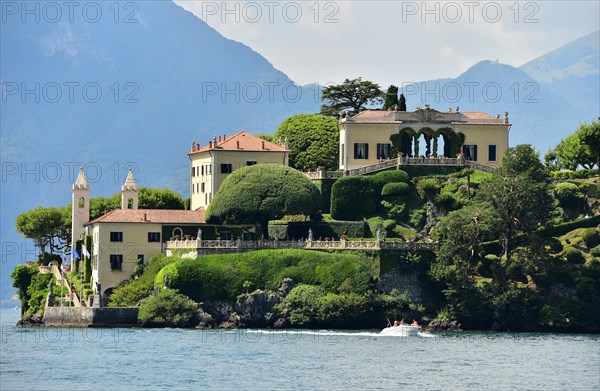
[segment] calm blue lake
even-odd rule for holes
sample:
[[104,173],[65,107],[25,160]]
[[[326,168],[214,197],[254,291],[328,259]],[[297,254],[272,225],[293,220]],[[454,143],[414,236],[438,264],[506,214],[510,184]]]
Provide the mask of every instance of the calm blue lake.
[[328,331],[212,330],[148,329],[15,329],[18,311],[2,310],[2,337],[0,343],[0,390],[44,390],[243,389],[497,389],[600,390],[600,335],[521,334],[513,333],[440,333],[406,338],[377,336],[378,330],[358,332]]

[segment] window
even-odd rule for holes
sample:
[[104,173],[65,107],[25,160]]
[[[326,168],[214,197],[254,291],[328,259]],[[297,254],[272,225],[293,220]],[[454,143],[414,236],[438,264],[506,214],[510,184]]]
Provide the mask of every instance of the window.
[[110,232],[110,241],[113,242],[122,242],[123,240],[123,233],[121,232]]
[[491,162],[496,162],[497,158],[496,157],[496,149],[497,149],[496,145],[489,145],[488,148],[488,161]]
[[231,173],[232,171],[232,164],[221,164],[221,173],[226,174]]
[[355,143],[354,146],[354,159],[368,159],[368,144],[366,143]]
[[160,242],[160,232],[148,232],[148,242]]
[[341,144],[341,161],[342,165],[345,165],[345,161],[344,156],[345,158],[344,151],[344,144]]
[[254,233],[252,232],[243,232],[242,236],[243,240],[254,240]]
[[194,177],[196,176],[195,172],[196,173],[195,167],[192,167],[191,172],[191,176]]
[[137,264],[139,265],[143,265],[144,263],[144,254],[138,254],[137,257]]
[[463,151],[464,157],[466,160],[473,161],[477,161],[477,145],[463,145]]
[[208,204],[208,195],[206,192],[205,197],[205,204]]
[[201,183],[201,187],[200,189],[203,194],[205,191],[205,183],[203,182]]
[[258,163],[255,161],[246,161],[246,165],[249,166],[255,165]]
[[111,270],[122,270],[123,255],[119,254],[111,254],[110,257]]
[[201,175],[204,176],[204,165],[202,165],[201,168]]
[[387,144],[379,143],[377,145],[377,159],[388,159],[390,158],[390,154],[391,144]]
[[232,236],[231,232],[220,232],[221,240],[232,240]]

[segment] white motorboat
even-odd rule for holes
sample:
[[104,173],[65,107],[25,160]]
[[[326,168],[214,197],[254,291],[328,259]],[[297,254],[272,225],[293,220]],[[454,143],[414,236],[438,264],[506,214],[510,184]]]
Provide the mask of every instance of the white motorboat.
[[421,326],[416,326],[405,324],[400,324],[402,325],[388,327],[383,329],[380,333],[380,335],[405,337],[412,336],[416,336],[421,329]]

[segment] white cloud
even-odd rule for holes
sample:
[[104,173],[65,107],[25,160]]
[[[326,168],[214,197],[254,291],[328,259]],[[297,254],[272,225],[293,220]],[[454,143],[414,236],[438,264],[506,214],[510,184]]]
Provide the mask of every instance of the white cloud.
[[[599,28],[600,2],[576,2],[543,1],[529,2],[476,2],[475,7],[469,2],[446,1],[426,3],[427,10],[422,8],[423,2],[389,1],[293,2],[277,2],[277,6],[270,9],[266,2],[227,2],[228,12],[221,8],[222,2],[209,2],[174,0],[177,4],[193,12],[226,37],[242,42],[263,55],[278,68],[300,84],[313,83],[339,82],[346,78],[362,76],[385,86],[392,83],[456,76],[478,61],[485,59],[498,59],[504,63],[519,66],[543,54]],[[257,4],[262,13],[261,18],[250,12]],[[299,18],[294,11],[299,4],[302,13]]]

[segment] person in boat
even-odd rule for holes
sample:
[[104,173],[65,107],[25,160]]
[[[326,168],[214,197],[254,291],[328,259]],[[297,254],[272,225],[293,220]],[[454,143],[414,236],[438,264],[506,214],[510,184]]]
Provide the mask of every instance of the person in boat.
[[419,326],[418,322],[417,321],[413,319],[413,323],[412,321],[411,326]]
[[401,318],[400,325],[406,325],[406,324],[403,318],[402,320]]
[[393,324],[394,327],[396,327],[400,325],[400,321],[399,323],[396,319]]

